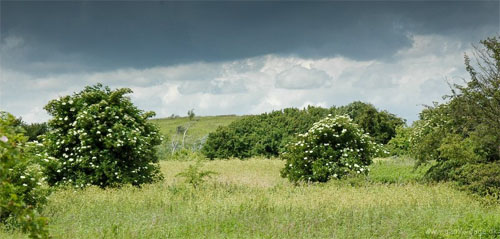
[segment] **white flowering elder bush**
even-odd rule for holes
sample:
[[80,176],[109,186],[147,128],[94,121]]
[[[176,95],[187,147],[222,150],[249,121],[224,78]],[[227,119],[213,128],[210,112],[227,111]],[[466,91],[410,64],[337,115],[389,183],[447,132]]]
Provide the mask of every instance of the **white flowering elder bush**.
[[38,210],[46,201],[48,190],[42,186],[41,174],[37,164],[37,157],[34,152],[35,143],[27,143],[27,137],[23,135],[21,128],[15,126],[16,118],[5,112],[0,112],[0,223],[7,227],[18,227],[29,234],[30,238],[48,238],[48,232],[46,228],[47,219],[38,215]]
[[158,129],[147,119],[154,116],[154,112],[144,112],[133,105],[130,99],[124,95],[133,92],[127,88],[112,90],[99,84],[94,86],[88,86],[81,92],[50,101],[45,108],[53,118],[48,122],[50,130],[45,136],[43,142],[46,148],[46,159],[43,164],[49,185],[55,185],[68,184],[77,187],[96,185],[101,187],[116,186],[123,184],[139,185],[145,183],[151,183],[161,178],[155,146],[161,144],[161,139]]
[[286,151],[280,154],[280,158],[284,159],[287,163],[281,172],[282,177],[286,177],[293,182],[303,181],[314,182],[325,182],[331,179],[340,179],[350,174],[367,174],[369,170],[368,167],[372,162],[372,158],[381,150],[379,145],[375,143],[369,135],[364,133],[362,129],[355,124],[349,117],[344,115],[333,117],[329,116],[315,123],[306,133],[298,135],[296,139],[286,146]]

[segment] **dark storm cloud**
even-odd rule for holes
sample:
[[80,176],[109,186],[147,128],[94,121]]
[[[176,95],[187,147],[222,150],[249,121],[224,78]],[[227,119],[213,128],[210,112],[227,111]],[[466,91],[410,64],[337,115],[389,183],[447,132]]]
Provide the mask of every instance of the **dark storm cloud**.
[[[3,65],[12,68],[19,68],[22,64],[25,72],[39,73],[69,70],[73,71],[81,64],[83,71],[130,67],[138,68],[187,63],[197,61],[218,61],[239,59],[266,54],[293,55],[310,58],[317,58],[341,55],[357,60],[378,59],[389,57],[399,49],[412,45],[408,33],[422,33],[453,34],[459,37],[470,38],[471,32],[480,29],[498,29],[498,2],[303,2],[89,2],[6,2],[1,3],[1,26],[2,44],[9,37],[20,37],[23,41],[22,48],[9,50],[12,59],[5,61],[6,53],[2,51]],[[59,69],[36,62],[73,62],[75,67],[63,66]]]

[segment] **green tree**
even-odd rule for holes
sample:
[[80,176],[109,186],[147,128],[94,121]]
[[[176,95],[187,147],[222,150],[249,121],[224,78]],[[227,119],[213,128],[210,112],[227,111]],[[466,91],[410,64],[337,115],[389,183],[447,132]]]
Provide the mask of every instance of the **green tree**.
[[193,120],[195,116],[194,109],[190,109],[192,110],[188,110],[187,114],[189,118],[189,120]]

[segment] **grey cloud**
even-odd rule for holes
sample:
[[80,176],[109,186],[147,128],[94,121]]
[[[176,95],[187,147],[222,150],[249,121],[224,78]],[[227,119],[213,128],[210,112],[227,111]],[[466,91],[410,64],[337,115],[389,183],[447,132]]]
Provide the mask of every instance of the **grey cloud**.
[[209,93],[212,94],[226,94],[243,93],[249,91],[245,85],[247,81],[244,79],[231,80],[223,79],[216,79],[209,81],[198,81],[180,82],[179,89],[178,89],[181,94]]
[[385,64],[375,63],[362,69],[357,69],[357,71],[351,71],[345,72],[338,77],[341,79],[350,81],[354,87],[362,89],[377,89],[392,88],[397,87],[398,77],[402,76],[401,72],[402,68],[395,65],[391,65]]
[[314,68],[308,69],[304,67],[297,65],[293,67],[280,73],[276,76],[276,80],[275,85],[277,88],[290,89],[311,89],[323,87],[329,85],[331,78],[326,72]]
[[190,81],[188,82],[181,82],[178,89],[181,94],[185,95],[189,94],[193,94],[201,92],[208,92],[208,88],[210,87],[210,82],[208,81]]
[[212,83],[212,87],[211,87],[209,92],[216,94],[227,94],[240,93],[244,93],[248,91],[247,87],[246,86],[247,80],[243,79],[228,80],[226,79],[220,79],[210,82]]
[[[11,60],[8,67],[29,71],[33,74],[47,74],[57,72],[92,71],[102,71],[119,68],[147,68],[204,61],[209,62],[228,61],[269,54],[285,56],[293,55],[308,58],[332,57],[340,55],[356,60],[379,59],[391,56],[400,49],[412,45],[408,33],[424,34],[449,34],[458,38],[477,41],[492,29],[498,30],[498,1],[450,2],[409,1],[399,2],[388,1],[358,2],[212,2],[101,1],[65,2],[1,1],[1,24],[0,31],[3,38],[14,36],[23,38],[23,52],[15,51],[16,59]],[[62,63],[47,66],[44,62]]]
[[434,101],[438,101],[442,100],[443,92],[445,92],[445,94],[449,94],[450,89],[445,79],[443,78],[428,78],[421,84],[419,89],[417,90],[420,90],[421,94],[426,95],[435,99]]

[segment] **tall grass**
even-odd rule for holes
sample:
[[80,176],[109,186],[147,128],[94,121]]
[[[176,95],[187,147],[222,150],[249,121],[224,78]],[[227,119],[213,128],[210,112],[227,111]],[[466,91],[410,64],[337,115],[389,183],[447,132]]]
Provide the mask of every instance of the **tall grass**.
[[[215,171],[220,174],[196,189],[188,185],[175,175],[186,168],[192,162],[162,161],[161,166],[166,177],[164,181],[140,188],[130,187],[104,190],[92,187],[80,191],[60,190],[51,195],[44,213],[51,218],[50,231],[54,238],[496,238],[500,237],[500,205],[487,205],[462,192],[455,190],[447,184],[434,184],[430,185],[418,183],[406,172],[402,176],[392,173],[394,180],[380,177],[390,170],[385,167],[394,167],[394,171],[403,169],[411,171],[411,166],[403,168],[404,162],[384,159],[373,165],[371,178],[357,184],[342,183],[335,181],[329,183],[294,186],[279,176],[279,171],[283,166],[282,160],[252,159],[244,161],[239,160],[211,161],[206,163],[203,169]],[[0,238],[25,238],[20,233],[0,232]]]

